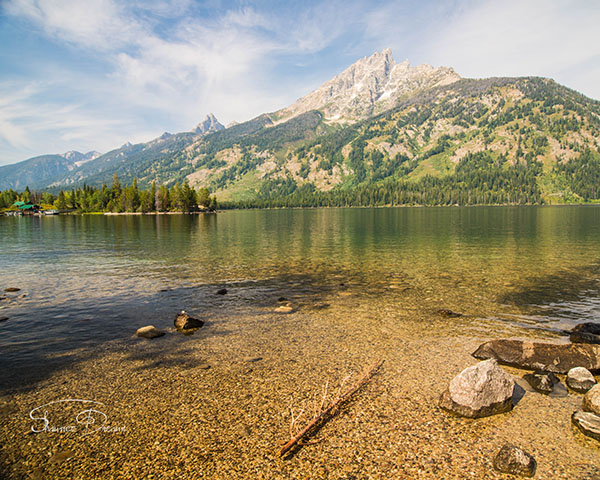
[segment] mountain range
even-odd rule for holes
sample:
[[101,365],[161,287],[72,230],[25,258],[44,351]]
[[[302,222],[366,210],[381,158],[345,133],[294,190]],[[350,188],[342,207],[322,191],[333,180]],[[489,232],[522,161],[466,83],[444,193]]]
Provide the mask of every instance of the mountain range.
[[[77,186],[109,184],[115,172],[124,183],[136,178],[141,186],[154,182],[169,185],[187,180],[193,187],[208,187],[222,201],[248,205],[312,204],[308,197],[320,197],[319,204],[337,204],[333,199],[352,194],[353,203],[416,203],[433,195],[431,203],[552,203],[597,200],[600,193],[593,183],[600,184],[600,103],[545,78],[533,77],[473,79],[462,79],[451,67],[411,66],[408,61],[396,63],[389,49],[361,59],[311,93],[279,111],[264,114],[245,122],[224,127],[211,113],[190,132],[163,135],[147,143],[128,144],[107,153],[45,155],[0,168],[0,190],[25,188],[58,190]],[[421,190],[430,192],[428,197],[415,193],[400,198],[394,191],[415,192]],[[274,201],[278,198],[294,198],[289,202]]]

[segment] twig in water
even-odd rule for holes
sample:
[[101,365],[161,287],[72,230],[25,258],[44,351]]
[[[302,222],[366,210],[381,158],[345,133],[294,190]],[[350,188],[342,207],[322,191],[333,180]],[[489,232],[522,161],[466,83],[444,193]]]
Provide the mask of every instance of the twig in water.
[[[320,411],[316,412],[312,419],[300,432],[295,435],[283,446],[279,452],[279,456],[283,456],[291,450],[295,446],[317,425],[335,414],[338,407],[346,401],[364,385],[365,385],[383,364],[383,360],[375,363],[370,367],[366,371],[361,378],[357,381],[355,385],[342,394],[341,390],[346,379],[344,379],[336,397],[332,400],[326,408],[323,408],[325,404],[328,387],[328,383],[326,384],[321,404]],[[294,418],[292,409],[292,421],[291,426],[292,428],[300,416],[299,415]]]

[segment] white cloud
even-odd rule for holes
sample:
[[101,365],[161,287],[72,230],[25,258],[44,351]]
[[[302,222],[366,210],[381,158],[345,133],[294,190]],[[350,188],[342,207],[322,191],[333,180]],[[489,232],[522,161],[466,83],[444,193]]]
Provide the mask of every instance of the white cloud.
[[39,25],[50,35],[75,44],[102,50],[119,47],[135,41],[143,31],[142,26],[132,17],[127,17],[122,7],[116,2],[112,0],[87,0],[83,1],[63,0],[10,0],[5,6],[7,13],[16,16],[24,17]]
[[560,82],[568,80],[570,85],[598,98],[600,97],[600,86],[597,80],[579,82],[568,73],[594,58],[597,66],[600,50],[598,27],[600,20],[600,10],[596,2],[588,2],[577,0],[550,1],[544,0],[506,0],[502,2],[488,0],[471,4],[432,36],[426,44],[426,49],[434,62],[449,64],[464,76],[474,77],[495,76],[522,76],[533,75],[553,77]]

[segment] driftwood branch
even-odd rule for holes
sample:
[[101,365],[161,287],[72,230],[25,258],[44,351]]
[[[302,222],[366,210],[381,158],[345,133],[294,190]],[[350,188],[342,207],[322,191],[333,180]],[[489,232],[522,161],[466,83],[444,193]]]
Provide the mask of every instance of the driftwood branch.
[[[335,399],[330,402],[328,406],[324,408],[327,394],[328,384],[325,387],[320,409],[315,414],[311,421],[298,433],[294,436],[283,446],[279,452],[279,456],[283,456],[291,450],[294,446],[299,445],[301,440],[315,427],[319,424],[335,414],[338,407],[349,399],[364,385],[365,385],[383,364],[383,360],[375,363],[368,368],[360,379],[349,389],[343,393],[340,393],[346,378],[340,387],[339,392]],[[298,420],[299,416],[294,419],[292,414],[292,426]]]

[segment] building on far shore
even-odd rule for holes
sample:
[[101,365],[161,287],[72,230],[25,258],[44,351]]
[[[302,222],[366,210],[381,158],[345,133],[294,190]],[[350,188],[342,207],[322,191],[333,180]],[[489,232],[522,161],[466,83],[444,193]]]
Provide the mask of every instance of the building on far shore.
[[41,209],[40,205],[33,204],[30,202],[18,201],[13,204],[21,214],[26,215],[33,215],[39,213]]

